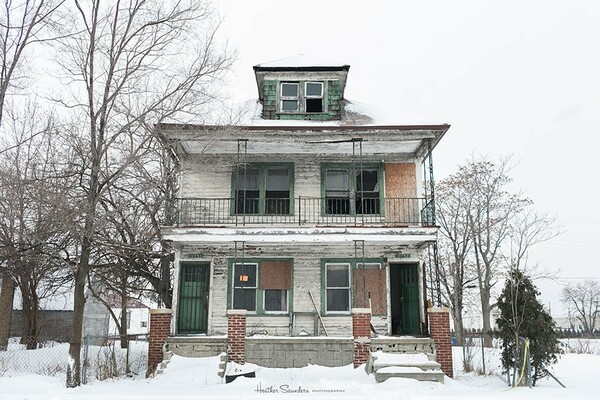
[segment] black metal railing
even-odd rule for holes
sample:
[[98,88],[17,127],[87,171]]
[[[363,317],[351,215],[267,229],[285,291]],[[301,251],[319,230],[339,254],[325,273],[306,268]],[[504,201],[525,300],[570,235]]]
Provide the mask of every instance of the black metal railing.
[[181,226],[224,226],[231,225],[264,224],[272,225],[285,224],[325,226],[399,226],[406,225],[428,226],[433,225],[433,203],[423,198],[362,198],[357,196],[356,198],[342,197],[328,197],[324,198],[302,197],[287,199],[190,198],[177,199],[177,224]]

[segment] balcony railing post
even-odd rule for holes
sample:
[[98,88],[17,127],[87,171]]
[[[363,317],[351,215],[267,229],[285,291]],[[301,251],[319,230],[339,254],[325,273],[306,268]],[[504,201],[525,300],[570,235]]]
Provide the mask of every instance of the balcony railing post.
[[302,196],[299,196],[298,199],[298,223],[300,227],[302,224]]

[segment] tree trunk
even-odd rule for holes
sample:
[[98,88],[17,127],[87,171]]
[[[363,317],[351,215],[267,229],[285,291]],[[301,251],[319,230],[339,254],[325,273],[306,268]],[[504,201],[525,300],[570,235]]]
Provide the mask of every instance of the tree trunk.
[[121,290],[121,306],[120,327],[119,331],[120,337],[121,349],[128,349],[128,340],[127,336],[128,332],[128,319],[127,298],[126,277],[124,277],[122,281]]
[[22,311],[22,320],[23,322],[21,344],[24,344],[28,350],[36,349],[38,347],[40,330],[39,311],[39,299],[38,299],[35,286],[29,276],[23,275],[20,279],[20,283],[19,287],[22,295],[23,310]]
[[4,351],[7,349],[8,341],[10,334],[10,326],[13,304],[15,286],[15,282],[8,274],[4,273],[0,278],[1,279],[0,294],[0,351]]
[[493,347],[493,341],[491,325],[490,316],[491,318],[491,313],[490,298],[489,291],[484,290],[481,295],[482,299],[481,303],[482,307],[483,328],[484,340],[484,347]]
[[69,350],[69,354],[71,358],[71,376],[67,376],[67,387],[75,387],[81,385],[81,349],[83,329],[84,310],[85,302],[85,293],[86,279],[89,268],[89,260],[91,248],[90,238],[85,234],[82,243],[82,249],[80,259],[80,263],[75,274],[74,297],[74,303],[72,331]]

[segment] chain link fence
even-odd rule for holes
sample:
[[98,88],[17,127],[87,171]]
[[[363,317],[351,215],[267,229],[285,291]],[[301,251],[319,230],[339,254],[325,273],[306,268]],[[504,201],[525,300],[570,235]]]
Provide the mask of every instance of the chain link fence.
[[499,356],[500,348],[498,339],[494,339],[492,343],[493,347],[489,348],[484,346],[484,333],[478,331],[464,332],[463,345],[459,346],[459,351],[454,353],[456,358],[454,362],[460,364],[455,366],[455,370],[467,373],[474,373],[480,375],[489,375],[501,373],[502,369],[499,360]]
[[[86,383],[96,380],[101,380],[123,376],[139,375],[144,376],[146,372],[148,348],[147,335],[128,335],[122,342],[119,336],[89,336],[84,338],[82,349],[82,383]],[[54,376],[60,374],[66,374],[67,366],[69,362],[69,344],[52,338],[10,337],[6,351],[0,351],[0,376],[12,376],[32,374]],[[122,343],[127,344],[127,348],[122,348]]]

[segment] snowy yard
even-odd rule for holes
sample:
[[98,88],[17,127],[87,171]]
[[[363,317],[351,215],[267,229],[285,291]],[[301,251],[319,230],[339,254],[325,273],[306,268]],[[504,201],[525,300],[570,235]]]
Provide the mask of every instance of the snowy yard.
[[[382,383],[375,383],[373,376],[367,376],[362,368],[354,369],[350,366],[335,368],[313,366],[297,369],[274,369],[257,367],[256,378],[239,378],[231,384],[224,384],[216,374],[218,357],[195,359],[174,356],[170,364],[163,374],[151,379],[137,378],[126,378],[94,382],[76,389],[65,389],[64,384],[64,374],[58,373],[54,376],[32,375],[22,375],[18,372],[7,371],[0,379],[0,400],[29,399],[126,400],[141,399],[281,399],[287,398],[324,399],[541,399],[600,399],[600,393],[596,388],[600,374],[600,356],[596,350],[593,354],[564,354],[553,370],[568,389],[564,389],[552,380],[544,379],[534,388],[509,388],[498,375],[482,376],[473,373],[465,374],[460,366],[463,353],[462,348],[454,347],[455,369],[458,373],[454,380],[446,378],[445,384],[425,383],[410,380],[394,378]],[[488,371],[499,373],[498,349],[489,349],[485,356]],[[481,349],[478,354],[473,351],[473,361],[477,370]],[[598,350],[600,343],[596,342],[587,347]]]

